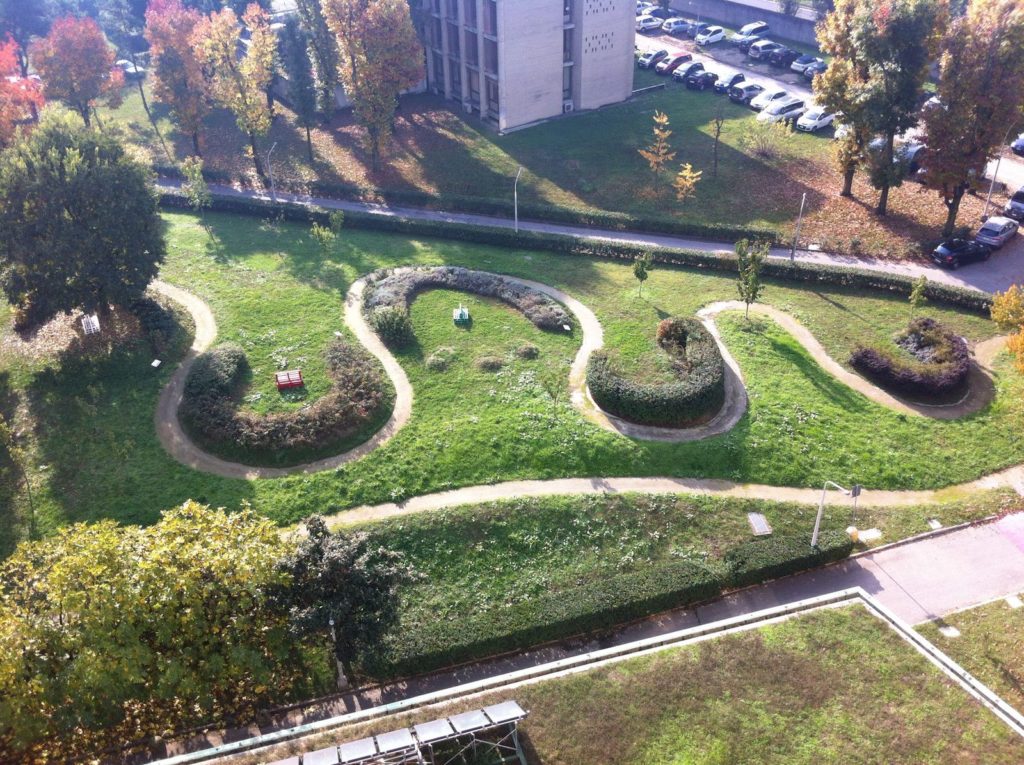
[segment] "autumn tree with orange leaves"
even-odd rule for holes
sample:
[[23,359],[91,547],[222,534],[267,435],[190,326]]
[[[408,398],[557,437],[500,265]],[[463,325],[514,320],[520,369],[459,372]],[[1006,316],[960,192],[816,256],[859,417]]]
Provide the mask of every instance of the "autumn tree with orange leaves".
[[14,136],[16,127],[31,120],[34,110],[38,110],[45,102],[38,82],[32,79],[21,77],[21,70],[19,62],[18,44],[9,37],[6,42],[0,39],[0,148],[6,146]]
[[[211,91],[215,100],[234,114],[239,129],[248,136],[256,174],[265,185],[268,181],[260,155],[257,139],[266,135],[270,131],[272,116],[267,98],[267,92],[273,77],[277,52],[277,39],[270,27],[268,13],[253,2],[246,9],[241,18],[241,26],[238,17],[231,8],[226,8],[202,20],[193,31],[192,42],[200,61],[212,75]],[[250,33],[245,55],[239,56],[239,34],[242,24]]]
[[79,114],[87,126],[91,126],[91,113],[97,101],[104,100],[112,106],[119,106],[124,79],[123,72],[114,66],[115,55],[98,24],[93,19],[68,16],[55,20],[48,35],[35,41],[30,47],[29,55],[33,66],[43,81],[45,97],[63,102]]
[[157,99],[169,107],[179,127],[191,136],[194,155],[201,156],[200,133],[203,122],[210,110],[210,82],[193,48],[193,38],[196,26],[203,20],[202,15],[194,9],[185,7],[180,0],[151,0],[146,15],[145,37],[150,46],[154,92]]
[[373,169],[378,170],[381,150],[391,137],[399,93],[417,84],[424,77],[421,56],[409,54],[420,47],[411,18],[409,5],[406,0],[323,0],[323,10],[329,27],[337,38],[339,51],[339,73],[356,117],[368,134]]

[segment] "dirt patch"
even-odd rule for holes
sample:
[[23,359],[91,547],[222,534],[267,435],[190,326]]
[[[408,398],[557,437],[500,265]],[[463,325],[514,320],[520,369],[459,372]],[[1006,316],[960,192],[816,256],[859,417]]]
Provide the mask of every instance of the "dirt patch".
[[143,335],[138,319],[128,311],[121,309],[112,309],[109,315],[100,319],[101,331],[97,334],[85,335],[82,325],[83,312],[77,311],[67,314],[62,314],[43,325],[20,333],[9,326],[0,334],[0,356],[20,359],[35,363],[63,355],[90,356],[107,354],[115,347],[138,338]]

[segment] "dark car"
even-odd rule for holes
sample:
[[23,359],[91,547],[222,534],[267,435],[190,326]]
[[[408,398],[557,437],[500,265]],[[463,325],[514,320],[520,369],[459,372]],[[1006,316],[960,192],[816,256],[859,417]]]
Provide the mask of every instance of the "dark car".
[[704,65],[700,62],[693,62],[679,67],[672,73],[672,77],[679,82],[684,82],[688,76],[704,70]]
[[764,86],[749,82],[745,82],[730,89],[729,94],[729,99],[735,103],[749,106],[750,102],[764,91]]
[[783,47],[770,53],[768,60],[771,65],[779,67],[788,68],[802,55],[799,52],[789,48]]
[[970,239],[955,238],[944,241],[938,245],[931,255],[931,259],[938,265],[954,270],[967,263],[988,260],[993,251],[991,247]]
[[826,71],[828,66],[826,62],[821,60],[810,64],[803,69],[802,74],[806,79],[811,80],[816,76]]
[[736,73],[728,77],[716,81],[714,87],[714,92],[721,95],[729,93],[734,86],[738,85],[746,80],[745,75],[741,73]]
[[640,56],[637,61],[637,66],[642,69],[648,69],[655,68],[657,64],[670,55],[668,50],[663,49],[655,51],[653,50],[645,53]]
[[1005,206],[1003,214],[1008,217],[1018,221],[1024,221],[1024,187],[1020,187],[1010,198]]
[[703,91],[713,86],[719,77],[716,73],[709,71],[699,71],[688,75],[685,79],[685,84],[688,89]]
[[740,53],[747,54],[751,46],[755,43],[765,39],[763,35],[755,34],[747,37],[737,45]]
[[713,25],[705,22],[698,22],[700,23],[695,23],[686,29],[686,35],[691,38],[695,38]]
[[1024,157],[1024,133],[1022,133],[1009,145],[1012,151],[1019,156]]
[[660,61],[655,67],[655,72],[660,75],[666,75],[670,74],[674,71],[681,65],[692,60],[692,54],[688,53],[673,53]]
[[647,15],[664,20],[668,20],[669,18],[673,18],[677,15],[675,12],[662,8],[650,8],[645,13]]

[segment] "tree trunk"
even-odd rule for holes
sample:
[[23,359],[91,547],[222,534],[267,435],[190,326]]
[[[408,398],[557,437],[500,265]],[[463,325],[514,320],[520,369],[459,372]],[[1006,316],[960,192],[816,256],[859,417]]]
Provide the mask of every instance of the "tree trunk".
[[338,681],[339,690],[346,688],[353,684],[355,677],[354,671],[350,660],[339,659],[342,671]]
[[882,161],[886,163],[885,168],[885,179],[883,182],[876,212],[879,216],[886,216],[889,193],[891,186],[889,178],[891,174],[894,155],[894,134],[890,132],[886,136],[886,143],[884,156]]
[[78,110],[80,115],[83,119],[84,123],[87,128],[91,127],[90,107],[87,104],[85,107]]
[[199,137],[199,133],[198,129],[192,132],[192,143],[194,155],[201,158],[202,156],[200,146]]
[[311,141],[311,129],[308,123],[305,127],[309,160],[311,164],[314,163],[314,158],[313,149]]
[[250,145],[255,169],[258,177],[264,185],[270,185],[262,163],[258,147],[255,133],[249,132]]
[[713,147],[713,172],[712,174],[714,178],[717,178],[718,159],[719,137],[716,135],[715,140]]
[[745,320],[749,322],[749,310],[750,304],[749,302],[745,302]]
[[851,162],[846,167],[844,170],[844,177],[843,188],[840,195],[844,197],[852,197],[852,187],[856,170],[856,164]]
[[965,190],[965,186],[961,184],[956,187],[952,198],[946,203],[947,209],[947,216],[942,234],[944,238],[951,236],[954,230],[959,209]]

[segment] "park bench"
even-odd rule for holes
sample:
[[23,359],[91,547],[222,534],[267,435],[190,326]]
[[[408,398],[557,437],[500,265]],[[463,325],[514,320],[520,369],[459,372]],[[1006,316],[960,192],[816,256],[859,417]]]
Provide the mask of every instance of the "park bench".
[[300,387],[304,385],[301,369],[296,370],[280,371],[275,373],[275,381],[278,390],[283,390]]
[[470,324],[470,315],[468,309],[464,307],[461,304],[457,309],[453,309],[453,320],[455,324],[461,326]]

